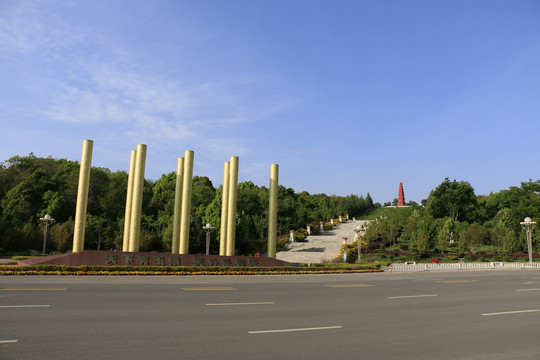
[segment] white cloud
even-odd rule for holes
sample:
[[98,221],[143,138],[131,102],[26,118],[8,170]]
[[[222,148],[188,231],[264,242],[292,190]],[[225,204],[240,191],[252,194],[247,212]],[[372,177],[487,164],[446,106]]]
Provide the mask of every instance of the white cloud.
[[58,16],[52,11],[48,11],[46,6],[42,6],[45,1],[6,1],[1,5],[0,26],[0,49],[3,49],[4,54],[12,52],[19,53],[33,53],[40,52],[42,56],[51,51],[73,45],[81,40],[77,35],[76,29],[68,28],[67,24]]
[[227,139],[223,138],[219,139],[205,139],[203,134],[200,144],[200,148],[203,152],[207,153],[209,157],[216,159],[220,159],[224,157],[231,156],[242,156],[248,153],[250,151],[244,147],[239,145],[239,141],[232,139]]
[[[231,135],[238,124],[260,121],[279,113],[291,105],[290,100],[281,98],[272,91],[275,79],[271,74],[230,74],[202,79],[192,74],[185,79],[168,70],[158,55],[148,54],[142,49],[122,43],[120,37],[109,38],[106,33],[96,33],[97,24],[87,27],[55,11],[71,7],[72,3],[57,3],[52,5],[46,1],[22,2],[14,1],[0,17],[0,50],[26,58],[36,81],[32,88],[44,101],[33,112],[49,123],[69,124],[86,127],[92,126],[94,132],[100,132],[108,138],[123,138],[127,141],[159,141],[163,145],[174,145],[180,142],[194,144],[217,157],[224,153],[242,155],[249,153],[240,139],[231,139]],[[190,73],[189,67],[180,60],[172,67],[179,68],[186,67],[185,73]],[[185,44],[170,44],[182,48],[182,53],[190,53]]]

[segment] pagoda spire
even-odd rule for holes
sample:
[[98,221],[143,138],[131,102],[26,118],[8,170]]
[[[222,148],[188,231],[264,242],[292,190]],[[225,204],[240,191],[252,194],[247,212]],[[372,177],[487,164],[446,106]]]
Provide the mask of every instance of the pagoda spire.
[[398,196],[398,202],[397,207],[406,206],[405,201],[403,186],[402,182],[400,182],[400,184]]

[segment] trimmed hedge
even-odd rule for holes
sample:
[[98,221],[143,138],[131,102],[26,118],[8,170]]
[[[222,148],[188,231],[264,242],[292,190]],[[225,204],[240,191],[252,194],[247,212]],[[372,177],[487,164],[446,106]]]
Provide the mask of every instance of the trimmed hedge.
[[377,266],[341,266],[341,264],[335,264],[335,266],[290,267],[177,267],[155,266],[141,267],[119,266],[88,266],[84,265],[79,267],[73,266],[51,265],[39,265],[26,267],[8,266],[0,266],[0,275],[102,275],[106,276],[111,275],[271,275],[294,274],[351,273],[366,272],[382,272]]

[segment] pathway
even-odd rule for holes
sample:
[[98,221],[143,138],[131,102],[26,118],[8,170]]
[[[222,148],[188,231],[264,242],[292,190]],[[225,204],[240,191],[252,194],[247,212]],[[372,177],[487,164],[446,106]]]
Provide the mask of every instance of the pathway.
[[307,242],[301,242],[289,243],[284,251],[281,251],[276,254],[277,259],[293,263],[319,263],[336,258],[339,254],[342,242],[342,237],[347,237],[350,244],[354,241],[354,228],[364,224],[368,221],[359,220],[355,221],[350,220],[346,223],[342,223],[334,227],[334,229],[326,231],[320,235],[311,235],[306,238]]

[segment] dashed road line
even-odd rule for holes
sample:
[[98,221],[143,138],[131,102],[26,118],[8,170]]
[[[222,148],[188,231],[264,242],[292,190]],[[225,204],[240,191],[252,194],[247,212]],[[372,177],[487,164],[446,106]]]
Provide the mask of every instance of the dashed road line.
[[239,289],[232,287],[193,287],[191,288],[181,288],[185,291],[235,291]]
[[2,288],[0,291],[66,291],[69,289],[67,288]]
[[243,303],[209,303],[204,305],[209,306],[233,306],[252,305],[272,305],[276,303],[274,302],[245,302]]
[[429,294],[425,295],[418,295],[400,296],[396,296],[388,297],[388,299],[397,299],[414,298],[432,297],[436,297],[439,295],[435,294]]
[[529,289],[516,289],[515,291],[519,292],[528,291],[540,291],[540,288],[531,288]]
[[312,331],[323,330],[340,329],[343,327],[341,326],[328,326],[326,327],[320,327],[306,328],[286,329],[270,330],[248,331],[249,334],[257,334],[276,333],[293,332]]
[[16,343],[19,341],[17,340],[0,340],[0,344],[9,344]]
[[446,280],[442,281],[438,281],[438,282],[450,284],[459,283],[474,283],[479,281],[477,280]]
[[2,305],[4,306],[0,306],[0,308],[47,308],[51,306],[49,305]]
[[368,284],[340,284],[338,285],[325,285],[325,287],[338,288],[350,288],[367,287],[371,287],[376,285]]
[[484,316],[491,316],[500,315],[519,314],[524,313],[539,312],[540,310],[535,309],[533,310],[526,310],[510,311],[504,312],[488,313],[484,313],[480,315]]

